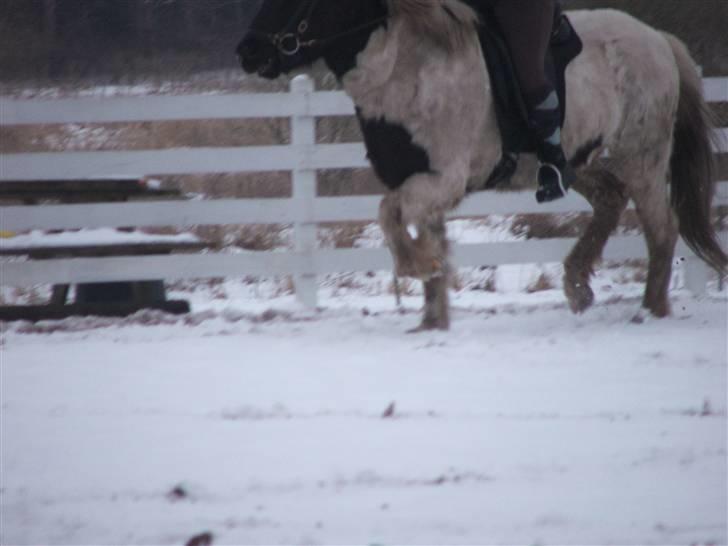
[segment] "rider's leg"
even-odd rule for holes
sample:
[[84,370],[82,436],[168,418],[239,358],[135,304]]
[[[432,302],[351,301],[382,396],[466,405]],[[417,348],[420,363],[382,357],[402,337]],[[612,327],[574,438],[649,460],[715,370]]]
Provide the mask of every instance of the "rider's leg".
[[541,165],[538,174],[539,189],[536,196],[540,202],[553,200],[563,196],[574,179],[574,174],[564,154],[561,142],[560,117],[560,106],[558,96],[546,73],[546,58],[552,29],[555,6],[554,0],[497,0],[494,5],[494,11],[503,32],[512,56],[520,86],[528,109],[529,123],[536,141],[537,153]]

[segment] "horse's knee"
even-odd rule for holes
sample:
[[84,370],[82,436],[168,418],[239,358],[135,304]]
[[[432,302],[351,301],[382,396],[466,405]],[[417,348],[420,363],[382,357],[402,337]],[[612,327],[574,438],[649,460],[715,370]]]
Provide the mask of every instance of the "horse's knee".
[[386,235],[394,233],[402,229],[403,225],[401,208],[398,197],[395,193],[389,193],[383,197],[380,202],[378,219],[381,228]]
[[448,271],[448,245],[444,220],[440,217],[431,222],[419,224],[417,237],[412,240],[410,260],[413,273],[410,275],[425,281],[447,277]]
[[458,205],[465,195],[466,187],[466,176],[447,176],[436,174],[420,174],[409,178],[398,191],[400,198],[402,221],[405,225],[418,224],[427,224],[437,220],[441,216]]

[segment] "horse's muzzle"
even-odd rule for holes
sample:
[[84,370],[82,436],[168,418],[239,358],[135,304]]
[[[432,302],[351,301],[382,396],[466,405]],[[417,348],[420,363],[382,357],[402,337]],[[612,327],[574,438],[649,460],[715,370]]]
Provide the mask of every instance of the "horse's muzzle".
[[254,37],[246,37],[238,44],[237,53],[241,65],[244,71],[249,74],[254,74],[256,73],[262,77],[270,79],[276,79],[281,73],[280,61],[278,57],[277,51],[273,45]]

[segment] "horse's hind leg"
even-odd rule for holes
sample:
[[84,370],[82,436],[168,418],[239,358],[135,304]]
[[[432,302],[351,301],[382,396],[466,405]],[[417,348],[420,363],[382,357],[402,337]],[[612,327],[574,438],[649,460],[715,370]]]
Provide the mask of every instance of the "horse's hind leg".
[[667,158],[663,161],[657,163],[644,174],[634,178],[627,188],[635,204],[636,210],[642,225],[648,248],[648,271],[643,303],[643,307],[650,311],[655,317],[664,317],[670,314],[670,308],[668,294],[675,246],[678,238],[678,222],[672,209],[667,191]]
[[590,286],[590,279],[594,269],[595,262],[601,258],[603,250],[611,233],[615,230],[628,201],[623,183],[607,170],[602,168],[594,168],[579,176],[579,180],[574,185],[574,189],[585,197],[593,208],[593,215],[587,227],[565,261],[564,290],[571,309],[574,313],[582,313],[594,303],[594,293]]

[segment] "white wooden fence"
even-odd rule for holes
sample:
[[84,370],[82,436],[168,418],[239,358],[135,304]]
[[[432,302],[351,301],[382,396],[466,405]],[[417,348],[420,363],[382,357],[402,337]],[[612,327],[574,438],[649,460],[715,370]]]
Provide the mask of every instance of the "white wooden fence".
[[[293,197],[285,199],[224,199],[220,200],[25,206],[0,206],[0,230],[10,231],[135,226],[140,227],[239,224],[293,224],[295,247],[291,252],[252,252],[232,255],[219,253],[141,257],[86,258],[0,263],[0,280],[4,285],[29,286],[39,284],[120,281],[164,278],[177,279],[293,274],[298,298],[307,306],[316,306],[316,276],[336,272],[391,269],[391,260],[386,249],[317,249],[316,225],[323,222],[376,220],[379,197],[316,197],[317,169],[369,167],[362,144],[316,144],[316,117],[353,115],[351,100],[342,92],[315,92],[311,80],[304,76],[293,80],[290,93],[277,93],[51,100],[19,100],[0,97],[0,125],[88,123],[282,117],[291,119],[291,145],[224,148],[184,148],[150,151],[120,151],[0,154],[0,182],[14,180],[84,179],[96,177],[279,171],[293,172]],[[502,243],[460,245],[453,247],[454,261],[459,267],[562,261],[575,241],[570,238]],[[486,192],[470,196],[452,216],[473,217],[493,214],[591,212],[585,200],[572,192],[568,198],[544,205],[536,205],[532,193],[503,193]],[[605,259],[621,260],[645,257],[646,249],[642,237],[613,237],[605,250]],[[707,273],[682,243],[677,250],[690,261],[688,284],[695,292],[704,289]],[[728,78],[705,78],[705,90],[709,101],[728,101]],[[728,204],[728,183],[720,183],[718,201]],[[721,128],[724,143],[728,141],[728,128]]]

